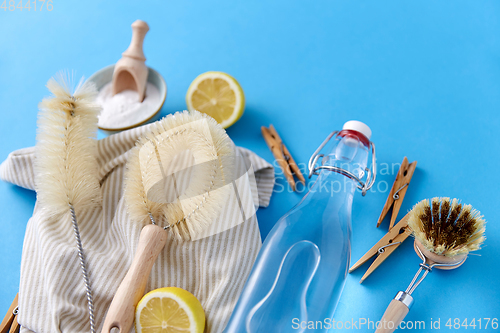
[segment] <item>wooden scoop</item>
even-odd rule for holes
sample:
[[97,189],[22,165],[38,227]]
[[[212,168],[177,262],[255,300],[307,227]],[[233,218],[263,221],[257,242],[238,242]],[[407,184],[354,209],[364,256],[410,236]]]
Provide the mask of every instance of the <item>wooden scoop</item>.
[[131,25],[133,33],[130,45],[126,51],[122,53],[122,58],[117,62],[115,66],[112,80],[113,90],[113,95],[125,90],[130,90],[137,91],[139,96],[139,102],[144,101],[148,74],[148,69],[145,63],[146,59],[143,52],[143,42],[146,34],[149,30],[149,27],[147,23],[141,20],[137,20]]
[[[421,266],[410,285],[404,292],[402,291],[398,292],[396,296],[391,302],[385,312],[380,322],[380,326],[375,333],[391,333],[395,331],[406,316],[413,303],[413,298],[411,295],[414,290],[431,270],[433,268],[448,270],[457,268],[463,264],[467,258],[466,254],[450,257],[435,254],[426,249],[418,240],[415,240],[414,247],[415,251],[420,258],[424,261]],[[423,269],[425,271],[420,279],[417,282],[417,279]]]

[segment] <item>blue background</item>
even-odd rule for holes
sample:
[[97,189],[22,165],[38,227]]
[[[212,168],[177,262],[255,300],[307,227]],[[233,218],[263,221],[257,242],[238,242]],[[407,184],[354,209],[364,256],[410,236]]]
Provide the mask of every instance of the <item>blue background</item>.
[[[400,212],[399,218],[419,200],[436,196],[457,197],[479,209],[487,220],[487,240],[479,256],[471,256],[461,268],[450,272],[434,271],[414,294],[416,302],[406,319],[430,321],[440,318],[442,331],[451,331],[444,326],[448,318],[472,319],[500,317],[500,289],[498,284],[500,244],[498,179],[500,110],[500,6],[499,0],[345,1],[334,0],[298,1],[62,1],[54,0],[52,11],[0,10],[0,160],[5,159],[10,151],[35,144],[37,104],[47,93],[44,83],[60,69],[69,69],[87,77],[99,69],[117,61],[130,42],[130,24],[137,19],[147,20],[151,29],[145,40],[146,63],[164,75],[169,89],[163,115],[185,108],[185,93],[191,81],[200,73],[210,70],[229,72],[242,84],[247,100],[245,115],[227,131],[236,144],[251,149],[272,163],[273,158],[260,134],[260,126],[273,123],[298,162],[306,163],[310,155],[330,131],[340,128],[345,121],[355,119],[363,121],[371,127],[378,152],[379,168],[401,162],[404,156],[419,163]],[[409,283],[420,262],[409,239],[360,286],[358,282],[368,265],[349,275],[335,318],[346,321],[364,318],[379,320],[392,297]],[[35,194],[0,181],[0,316],[5,313],[18,290],[20,263],[25,226],[33,210]],[[362,256],[387,231],[387,220],[379,230],[375,225],[397,171],[379,173],[374,191],[363,197],[357,192],[353,209],[352,263]],[[305,194],[290,192],[278,169],[276,190],[269,207],[257,212],[263,238],[278,219]]]

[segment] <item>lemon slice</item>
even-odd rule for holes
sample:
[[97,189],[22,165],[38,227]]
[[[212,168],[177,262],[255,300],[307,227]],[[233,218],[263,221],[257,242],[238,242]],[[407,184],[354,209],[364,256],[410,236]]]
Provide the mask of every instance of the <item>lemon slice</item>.
[[205,316],[204,311],[200,303],[196,297],[184,289],[173,287],[167,287],[154,290],[145,295],[138,304],[136,311],[136,333],[203,333],[205,325]]
[[237,81],[231,76],[225,73],[212,71],[201,74],[193,81],[188,89],[186,96],[186,100],[187,106],[190,111],[195,110],[208,114],[212,117],[225,128],[227,128],[235,123],[242,115],[244,111],[245,100],[243,90]]

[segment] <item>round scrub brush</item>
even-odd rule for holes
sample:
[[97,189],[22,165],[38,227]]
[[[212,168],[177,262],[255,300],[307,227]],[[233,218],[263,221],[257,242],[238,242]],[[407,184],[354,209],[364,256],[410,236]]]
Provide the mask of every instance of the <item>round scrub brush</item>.
[[76,217],[82,210],[92,207],[100,202],[100,186],[97,177],[97,163],[95,158],[97,146],[96,141],[98,115],[100,111],[99,106],[93,103],[96,93],[95,86],[91,83],[81,81],[73,93],[71,93],[65,76],[61,73],[56,79],[52,78],[47,85],[53,96],[42,101],[39,106],[40,111],[38,122],[37,144],[35,150],[35,187],[40,205],[48,217],[55,219],[61,219],[66,214],[70,216],[72,222],[78,249],[78,253],[84,280],[90,316],[90,331],[95,333],[94,312],[93,301],[84,253]]
[[[413,302],[412,293],[433,268],[448,270],[461,266],[465,261],[469,252],[478,250],[484,241],[485,221],[478,211],[470,205],[462,205],[457,199],[443,198],[434,198],[430,201],[426,199],[416,204],[409,214],[408,225],[412,231],[415,238],[414,247],[416,252],[423,261],[420,265],[420,268],[407,289],[403,291],[398,292],[383,315],[376,333],[389,333],[395,331],[408,312]],[[418,279],[423,270],[422,276]]]
[[167,240],[167,232],[171,232],[177,241],[192,239],[205,230],[218,215],[222,207],[227,201],[231,188],[225,185],[231,182],[232,176],[234,149],[231,141],[224,130],[213,118],[196,111],[189,112],[185,111],[168,116],[162,120],[151,125],[151,130],[139,140],[130,154],[126,170],[124,197],[130,218],[139,225],[145,225],[141,232],[135,256],[130,268],[119,287],[112,301],[101,332],[109,333],[113,327],[124,333],[130,331],[135,315],[135,309],[145,290],[151,269]]

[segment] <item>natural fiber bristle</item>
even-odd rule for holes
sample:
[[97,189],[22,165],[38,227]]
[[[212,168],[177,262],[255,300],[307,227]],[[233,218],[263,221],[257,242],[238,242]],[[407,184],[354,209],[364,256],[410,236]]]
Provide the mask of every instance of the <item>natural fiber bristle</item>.
[[39,110],[37,140],[35,156],[35,187],[40,203],[47,208],[47,212],[52,215],[57,215],[69,212],[69,204],[78,210],[93,206],[100,201],[100,188],[97,173],[96,153],[97,145],[96,140],[98,115],[101,108],[93,102],[97,93],[93,83],[80,81],[80,82],[72,95],[65,74],[60,74],[55,78],[51,78],[46,85],[54,96],[43,99],[39,106]]
[[471,252],[479,249],[485,238],[484,234],[485,230],[485,221],[479,211],[475,210],[471,205],[464,205],[460,203],[458,199],[442,198],[434,198],[430,200],[426,199],[416,204],[409,214],[408,224],[413,232],[414,237],[420,241],[428,250],[439,255],[450,257]]
[[[150,130],[140,138],[130,154],[126,172],[124,197],[132,220],[145,224],[150,222],[151,217],[159,224],[165,224],[179,240],[188,240],[208,227],[217,216],[225,203],[230,189],[227,185],[231,180],[233,166],[231,162],[234,155],[234,147],[226,132],[213,118],[196,111],[184,111],[170,115],[151,125]],[[173,200],[163,200],[165,192],[178,185],[183,173],[189,185],[175,196]],[[177,166],[182,165],[177,158],[187,152],[192,161],[183,157],[181,158],[190,165],[182,167],[180,171]]]

